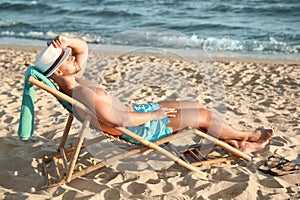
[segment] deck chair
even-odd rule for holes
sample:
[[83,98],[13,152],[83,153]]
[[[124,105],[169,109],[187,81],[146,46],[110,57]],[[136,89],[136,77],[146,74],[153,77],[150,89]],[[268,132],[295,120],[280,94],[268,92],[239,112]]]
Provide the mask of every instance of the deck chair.
[[[98,137],[84,142],[85,133],[89,127],[91,119],[96,116],[88,107],[76,100],[64,94],[55,88],[51,87],[35,77],[30,75],[25,81],[26,81],[54,95],[63,105],[69,112],[69,116],[59,145],[57,149],[57,153],[49,155],[45,155],[43,160],[44,166],[44,172],[47,179],[47,184],[42,188],[55,187],[67,183],[77,178],[104,167],[108,164],[140,152],[152,150],[156,151],[165,156],[186,169],[201,175],[202,176],[206,174],[196,167],[206,164],[212,164],[234,159],[242,159],[249,162],[252,158],[224,142],[213,137],[200,130],[192,129],[188,129],[164,138],[154,142],[148,141],[123,127],[112,127],[131,138],[137,141],[141,144],[130,150],[123,153],[107,159],[103,162],[92,161],[90,166],[83,168],[78,161],[79,155],[82,149],[87,146],[105,139],[109,138],[127,143],[129,142],[122,140],[118,137],[112,136],[108,133],[104,133]],[[190,153],[191,157],[195,157],[193,162],[188,160],[180,154],[174,153],[163,148],[159,145],[170,142],[176,138],[187,136],[188,135],[195,135],[216,145],[229,152],[230,156],[219,158],[212,160],[200,160],[195,150],[196,148],[190,148],[185,151]],[[82,110],[88,114],[79,131],[77,140],[75,145],[72,145],[68,148],[65,147],[69,132],[71,128],[74,116],[69,106],[66,106],[66,103]],[[33,65],[28,62],[25,62],[26,66]],[[76,167],[77,164],[80,167]]]

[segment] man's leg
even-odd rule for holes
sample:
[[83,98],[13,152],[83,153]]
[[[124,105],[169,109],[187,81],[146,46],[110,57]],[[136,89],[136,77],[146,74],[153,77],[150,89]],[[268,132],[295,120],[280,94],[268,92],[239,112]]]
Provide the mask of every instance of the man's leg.
[[182,129],[187,127],[191,127],[199,129],[200,128],[206,130],[210,134],[215,137],[224,140],[238,140],[243,141],[258,142],[263,143],[272,137],[274,133],[271,129],[267,129],[263,131],[243,131],[235,129],[222,121],[217,115],[213,113],[209,110],[203,108],[183,109],[178,109],[178,106],[182,108],[182,107],[187,108],[190,106],[199,107],[198,102],[163,102],[159,104],[163,107],[174,108],[178,110],[175,118],[170,118],[170,123],[167,125],[172,127],[174,132]]
[[197,109],[203,108],[203,105],[199,102],[201,101],[163,101],[158,103],[161,108],[167,108],[184,109],[188,109],[192,108]]
[[274,134],[271,129],[267,129],[264,131],[243,131],[237,130],[224,123],[216,116],[211,113],[211,111],[204,109],[184,109],[182,110],[178,110],[177,116],[174,118],[169,118],[171,122],[167,125],[172,127],[174,132],[182,129],[187,127],[200,128],[207,130],[209,134],[224,141],[245,153],[248,153],[260,150],[267,144],[269,140]]

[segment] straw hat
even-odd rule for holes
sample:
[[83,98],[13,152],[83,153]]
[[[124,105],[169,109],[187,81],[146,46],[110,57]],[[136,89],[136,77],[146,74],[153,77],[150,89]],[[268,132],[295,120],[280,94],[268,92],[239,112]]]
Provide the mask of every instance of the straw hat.
[[53,44],[51,44],[43,50],[42,51],[37,57],[35,62],[35,66],[37,70],[47,77],[51,76],[56,69],[66,60],[71,53],[72,52],[71,48],[69,48],[63,49],[54,47]]

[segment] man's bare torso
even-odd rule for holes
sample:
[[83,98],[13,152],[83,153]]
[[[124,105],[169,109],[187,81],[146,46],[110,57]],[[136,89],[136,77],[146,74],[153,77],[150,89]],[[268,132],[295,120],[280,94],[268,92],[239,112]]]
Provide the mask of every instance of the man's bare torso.
[[[89,90],[89,93],[93,93],[96,97],[102,101],[101,103],[105,104],[106,107],[110,107],[112,109],[110,110],[116,109],[127,112],[129,111],[133,111],[132,107],[128,106],[123,103],[116,97],[111,94],[104,89],[99,87],[94,84],[90,82],[80,80],[78,81],[79,85],[74,88],[72,97],[89,107],[92,112],[94,112],[97,105],[93,102],[95,101],[90,101],[89,97],[86,95],[86,91]],[[121,134],[118,130],[113,129],[106,124],[99,120],[94,118],[91,122],[91,128],[99,129],[114,135],[119,135]],[[86,116],[86,113],[77,109],[76,112],[77,118],[82,121]]]

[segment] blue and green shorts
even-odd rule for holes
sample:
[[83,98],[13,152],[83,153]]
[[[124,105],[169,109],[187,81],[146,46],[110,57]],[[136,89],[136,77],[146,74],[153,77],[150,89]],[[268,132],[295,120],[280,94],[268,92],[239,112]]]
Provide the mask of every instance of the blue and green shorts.
[[[127,129],[133,132],[143,138],[149,141],[153,142],[168,136],[172,135],[173,132],[171,127],[167,127],[166,125],[171,121],[167,117],[160,120],[153,120],[141,125],[133,127],[128,127]],[[134,112],[152,112],[160,109],[160,107],[158,103],[151,103],[149,104],[133,104],[132,106],[134,110]],[[139,142],[135,140],[124,134],[121,137],[121,138],[132,143],[139,144]]]

